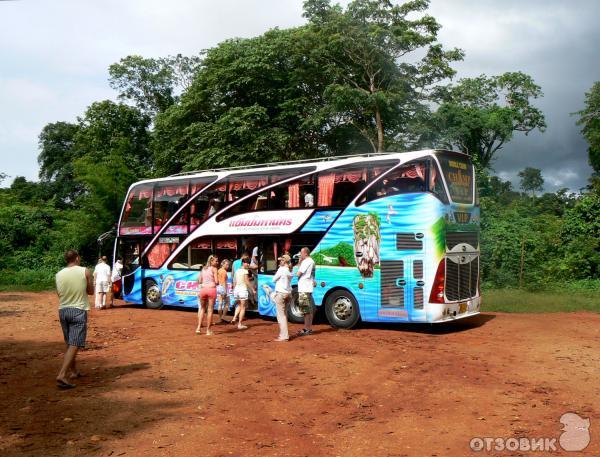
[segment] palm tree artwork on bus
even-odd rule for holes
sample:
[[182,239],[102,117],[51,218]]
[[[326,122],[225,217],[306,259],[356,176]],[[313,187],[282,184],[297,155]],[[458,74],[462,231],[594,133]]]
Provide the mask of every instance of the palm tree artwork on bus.
[[366,278],[373,277],[374,266],[379,264],[380,256],[380,243],[381,239],[380,232],[380,219],[377,213],[371,211],[370,213],[358,215],[353,219],[354,242],[354,255],[357,266],[362,276]]

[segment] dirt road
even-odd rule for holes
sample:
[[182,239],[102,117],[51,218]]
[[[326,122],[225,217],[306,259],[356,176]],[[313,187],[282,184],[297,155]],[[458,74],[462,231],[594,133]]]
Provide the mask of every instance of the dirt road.
[[[588,313],[533,315],[483,314],[470,321],[444,326],[395,326],[365,325],[350,331],[337,331],[322,323],[314,335],[283,343],[271,342],[278,330],[275,321],[258,318],[250,319],[248,330],[240,332],[228,326],[216,326],[214,336],[194,336],[195,312],[169,309],[154,311],[127,306],[91,313],[87,349],[79,354],[80,368],[86,374],[72,391],[58,391],[54,381],[64,350],[56,310],[57,300],[53,293],[2,293],[0,297],[0,456],[86,456],[406,456],[547,455],[517,451],[472,452],[468,444],[473,437],[559,438],[561,432],[560,415],[571,411],[590,419],[591,442],[583,455],[600,455],[600,315]],[[561,451],[558,438],[554,455],[582,455]]]

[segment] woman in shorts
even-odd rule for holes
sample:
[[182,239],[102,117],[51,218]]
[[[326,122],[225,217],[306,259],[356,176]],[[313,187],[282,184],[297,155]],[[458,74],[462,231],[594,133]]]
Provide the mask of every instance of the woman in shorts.
[[198,326],[195,333],[200,335],[201,331],[202,322],[205,312],[207,316],[207,325],[206,335],[212,335],[213,333],[210,329],[214,305],[217,293],[216,286],[218,282],[217,271],[218,260],[216,256],[211,255],[200,272],[198,277],[198,281],[200,286],[199,297]]
[[249,278],[249,274],[248,270],[250,265],[250,261],[246,256],[242,260],[241,268],[236,269],[233,280],[234,286],[233,295],[238,304],[232,323],[235,322],[236,318],[239,318],[237,328],[241,330],[248,328],[243,323],[243,318],[244,320],[246,306],[250,291],[252,288]]
[[229,260],[225,259],[221,262],[221,268],[217,271],[218,283],[216,289],[217,294],[219,322],[225,322],[224,317],[227,313],[229,305],[229,296],[227,292],[227,281],[230,264]]

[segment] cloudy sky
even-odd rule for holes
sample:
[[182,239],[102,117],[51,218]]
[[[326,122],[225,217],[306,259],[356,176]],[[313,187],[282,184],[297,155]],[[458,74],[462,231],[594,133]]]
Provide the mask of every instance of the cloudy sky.
[[[116,98],[107,81],[107,67],[126,55],[139,54],[148,57],[158,57],[180,53],[190,55],[228,38],[256,36],[273,27],[285,28],[302,24],[302,0],[105,0],[101,2],[56,0],[0,1],[0,171],[12,176],[3,185],[9,184],[16,175],[37,180],[37,136],[48,122],[65,121],[74,122],[93,101]],[[527,166],[541,168],[549,191],[565,186],[575,191],[584,186],[591,172],[587,162],[586,145],[571,113],[583,107],[584,94],[600,76],[600,29],[596,26],[600,13],[600,2],[593,0],[461,0],[431,0],[430,13],[443,25],[439,40],[447,47],[459,47],[466,52],[465,61],[456,65],[459,78],[484,74],[490,75],[519,70],[530,74],[543,89],[544,98],[535,102],[546,114],[548,129],[542,134],[519,135],[499,153],[494,166],[497,173],[517,184],[516,172]]]

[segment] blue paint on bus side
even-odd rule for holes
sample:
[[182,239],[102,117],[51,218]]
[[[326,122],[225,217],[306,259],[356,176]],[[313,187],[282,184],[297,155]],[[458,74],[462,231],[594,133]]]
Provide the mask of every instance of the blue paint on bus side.
[[332,225],[336,218],[340,214],[340,210],[327,210],[323,211],[316,211],[306,224],[302,227],[301,232],[324,232]]

